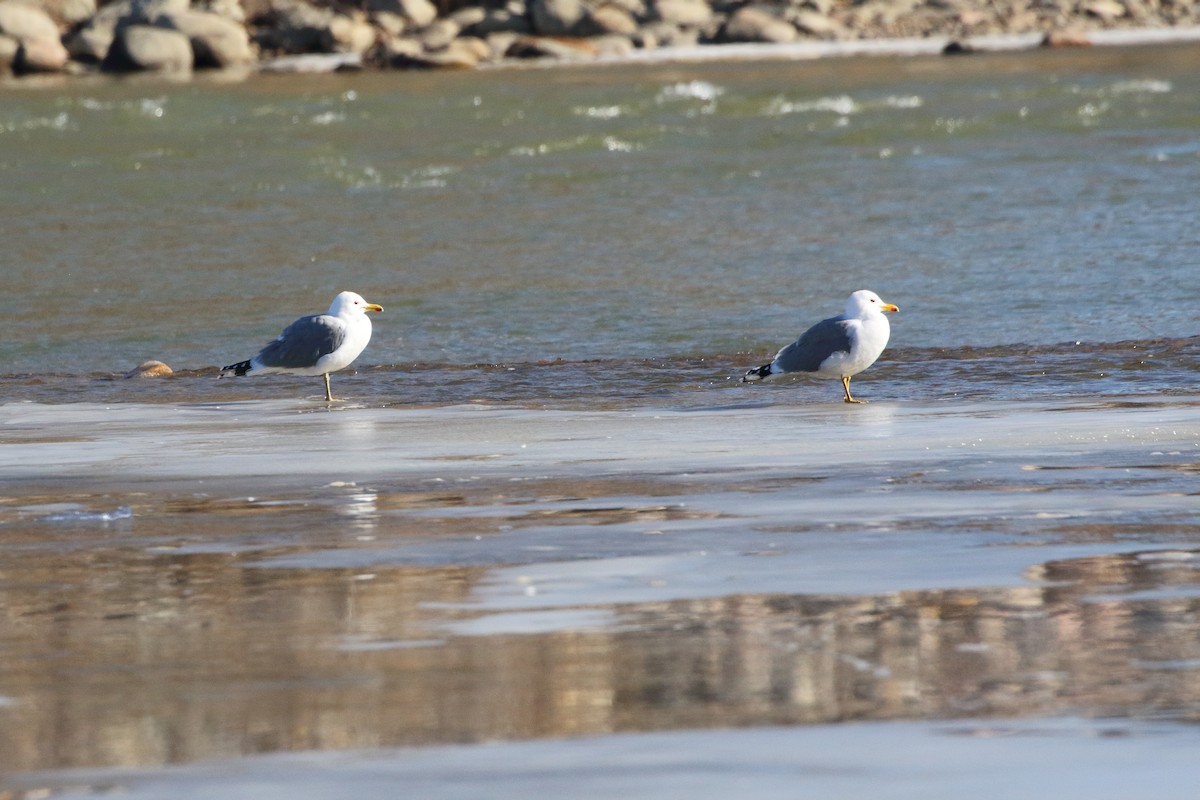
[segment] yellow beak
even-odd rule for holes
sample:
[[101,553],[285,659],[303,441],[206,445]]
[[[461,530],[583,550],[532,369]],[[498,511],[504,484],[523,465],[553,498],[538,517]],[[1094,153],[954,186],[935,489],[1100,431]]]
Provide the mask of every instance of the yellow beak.
[[364,306],[364,310],[367,311],[381,312],[384,310],[382,306],[374,303],[368,303]]
[[895,305],[890,303],[885,303],[880,307],[882,311],[889,312],[899,312],[899,308]]

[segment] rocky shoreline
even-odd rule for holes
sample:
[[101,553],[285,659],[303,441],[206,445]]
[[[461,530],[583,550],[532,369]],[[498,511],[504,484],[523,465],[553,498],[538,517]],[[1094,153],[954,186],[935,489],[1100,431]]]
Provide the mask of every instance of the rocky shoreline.
[[888,41],[924,42],[912,52],[964,52],[987,40],[1075,47],[1096,43],[1115,31],[1178,32],[1181,39],[1200,39],[1200,0],[773,0],[485,0],[358,0],[349,3],[313,0],[0,0],[0,75],[149,72],[182,73],[198,70],[322,71],[356,69],[463,68],[533,59],[551,62],[628,59],[655,53],[742,51],[749,45],[802,52],[806,45],[854,51],[854,45]]

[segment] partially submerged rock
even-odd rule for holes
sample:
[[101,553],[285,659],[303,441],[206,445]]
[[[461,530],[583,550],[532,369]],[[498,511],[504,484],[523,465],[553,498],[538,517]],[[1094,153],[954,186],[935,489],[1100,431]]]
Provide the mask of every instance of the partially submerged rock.
[[124,378],[128,379],[133,378],[151,378],[168,376],[173,374],[173,370],[165,363],[157,360],[149,360],[144,362],[137,367],[124,374]]

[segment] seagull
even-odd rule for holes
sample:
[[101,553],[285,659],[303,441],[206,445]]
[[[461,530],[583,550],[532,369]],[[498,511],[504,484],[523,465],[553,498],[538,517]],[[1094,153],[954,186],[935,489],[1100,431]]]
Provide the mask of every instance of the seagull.
[[348,367],[363,352],[371,337],[372,325],[366,311],[382,312],[382,306],[368,302],[356,292],[344,291],[336,296],[326,313],[303,316],[287,326],[277,338],[268,344],[253,358],[224,367],[219,377],[279,373],[310,376],[320,375],[324,378],[327,403],[332,401],[329,373]]
[[839,377],[842,383],[847,403],[866,403],[853,397],[850,392],[850,378],[870,367],[884,350],[890,336],[890,324],[883,312],[899,312],[898,306],[883,301],[875,292],[860,289],[850,295],[844,313],[824,320],[812,326],[796,341],[780,350],[771,363],[748,371],[741,381],[746,382],[756,381],[781,373],[806,372],[825,377]]

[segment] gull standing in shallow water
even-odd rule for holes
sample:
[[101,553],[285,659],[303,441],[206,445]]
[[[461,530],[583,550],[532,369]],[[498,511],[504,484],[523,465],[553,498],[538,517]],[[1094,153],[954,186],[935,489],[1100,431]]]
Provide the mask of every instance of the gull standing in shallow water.
[[367,311],[382,312],[382,306],[367,301],[355,292],[344,291],[336,295],[327,313],[304,316],[287,326],[277,338],[268,344],[253,358],[224,367],[219,377],[279,373],[312,376],[321,375],[325,379],[326,401],[332,401],[329,373],[348,367],[363,351],[371,338],[372,326]]
[[841,378],[847,404],[867,402],[852,397],[849,386],[851,377],[871,366],[884,350],[890,335],[890,325],[883,312],[899,312],[898,307],[884,301],[871,290],[859,290],[850,295],[845,312],[838,316],[826,319],[812,326],[796,341],[780,350],[771,363],[749,370],[743,378],[743,382],[756,381],[781,373],[806,372],[825,377]]

